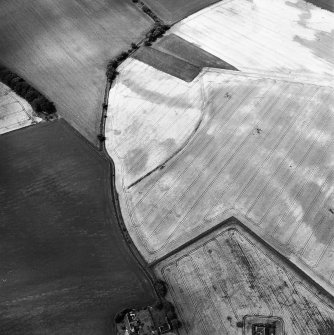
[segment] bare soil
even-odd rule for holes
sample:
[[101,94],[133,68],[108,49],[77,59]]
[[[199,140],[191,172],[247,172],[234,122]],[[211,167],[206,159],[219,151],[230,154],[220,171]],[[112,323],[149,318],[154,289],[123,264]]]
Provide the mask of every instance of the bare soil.
[[193,80],[197,76],[201,70],[201,68],[187,62],[183,60],[173,56],[152,48],[148,47],[143,47],[136,52],[133,57],[159,70],[176,77],[182,80],[189,82]]

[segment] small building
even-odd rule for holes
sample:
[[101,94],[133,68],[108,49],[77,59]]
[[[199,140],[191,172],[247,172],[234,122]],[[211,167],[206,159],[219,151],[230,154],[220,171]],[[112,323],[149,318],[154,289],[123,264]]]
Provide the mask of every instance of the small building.
[[127,333],[124,334],[133,335],[157,335],[160,333],[156,329],[153,323],[153,321],[149,312],[150,311],[143,309],[145,310],[135,311],[131,311],[126,314],[124,318],[124,321]]
[[171,328],[170,324],[168,322],[164,323],[161,327],[160,325],[158,329],[159,330],[159,334],[166,334],[170,332]]

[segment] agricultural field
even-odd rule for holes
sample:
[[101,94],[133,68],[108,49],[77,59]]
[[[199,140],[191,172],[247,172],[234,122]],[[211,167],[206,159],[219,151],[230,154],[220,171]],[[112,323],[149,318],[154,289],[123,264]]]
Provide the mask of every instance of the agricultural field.
[[290,1],[278,0],[269,1],[265,0],[242,1],[233,0],[229,1],[221,1],[214,5],[196,13],[173,26],[170,32],[198,46],[230,64],[242,71],[257,70],[284,73],[311,73],[332,78],[334,74],[334,14],[302,0],[294,0]]
[[195,45],[173,34],[168,34],[157,41],[152,47],[153,48],[160,51],[178,58],[190,63],[201,68],[206,67],[210,67],[226,69],[231,70],[237,70],[237,69],[217,57],[216,57]]
[[100,0],[92,1],[58,0],[52,1],[36,0],[28,1],[18,0],[16,1],[2,1],[0,15],[0,59],[3,64],[24,78],[33,86],[55,103],[58,113],[62,116],[81,133],[92,142],[96,143],[101,118],[103,97],[106,83],[105,71],[107,62],[121,51],[127,50],[132,42],[138,41],[150,28],[153,22],[150,18],[141,11],[129,0]]
[[14,335],[19,334],[52,334],[105,335],[114,334],[113,316],[123,308],[144,306],[153,302],[155,296],[147,278],[129,250],[118,225],[111,193],[111,169],[109,161],[66,123],[62,119],[25,128],[0,136],[0,169],[1,173],[0,190],[0,254],[0,334]]
[[183,19],[188,16],[204,8],[217,2],[219,0],[158,0],[145,0],[144,2],[163,20],[167,23],[172,24]]
[[185,61],[174,56],[158,50],[148,47],[143,47],[138,50],[133,57],[138,60],[147,64],[161,71],[163,71],[173,76],[188,82],[190,82],[201,72],[201,68]]
[[232,220],[228,225],[213,232],[159,264],[155,269],[158,276],[167,282],[170,289],[168,297],[177,307],[177,313],[181,317],[183,326],[180,330],[180,334],[202,335],[225,334],[235,335],[252,334],[252,332],[244,332],[247,328],[246,324],[251,315],[266,316],[268,321],[271,317],[282,318],[282,333],[276,329],[276,334],[311,335],[330,335],[334,333],[334,301],[316,289],[289,264],[285,262],[246,230]]
[[201,121],[202,109],[201,86],[197,80],[189,83],[167,74],[135,59],[129,58],[119,68],[120,74],[115,81],[109,95],[108,116],[106,120],[106,149],[116,163],[117,176],[123,176],[115,179],[119,190],[126,189],[162,165],[167,160],[192,137],[194,131]]
[[[25,127],[40,121],[25,101],[0,83],[0,334],[79,334],[113,334],[113,315],[125,308],[139,308],[152,304],[157,298],[146,272],[135,258],[136,248],[157,276],[168,283],[167,299],[174,303],[183,325],[179,335],[233,334],[248,335],[250,315],[282,317],[287,335],[332,335],[334,331],[334,56],[334,15],[329,4],[322,0],[253,0],[249,1],[227,0],[143,0],[166,24],[175,24],[157,41],[152,36],[153,20],[130,0],[53,0],[15,0],[2,3],[0,15],[0,61],[54,102],[61,119]],[[108,61],[131,47],[134,52],[117,66],[105,105],[106,67]],[[139,49],[131,43],[140,41],[146,35],[147,41]],[[124,219],[124,235],[118,225]],[[102,102],[107,111],[102,120]],[[123,218],[116,211],[119,202]],[[96,150],[99,135],[101,151]],[[164,25],[154,27],[161,33]]]
[[[236,217],[330,291],[334,293],[334,249],[333,148],[334,104],[332,87],[315,85],[301,79],[260,74],[221,70],[205,70],[190,84],[141,64],[136,61],[128,61],[110,92],[117,100],[112,99],[109,105],[112,117],[107,119],[107,150],[116,163],[116,178],[124,220],[137,247],[149,262],[155,261],[231,216]],[[135,81],[129,85],[127,75],[133,71],[146,71],[147,85],[140,77],[141,85],[134,96]],[[178,95],[158,93],[167,86],[177,91]],[[186,116],[191,108],[194,109],[193,120]],[[188,88],[189,98],[179,87]],[[166,140],[174,145],[166,149]],[[132,105],[130,98],[138,103]]]
[[169,34],[160,39],[150,47],[142,47],[132,55],[133,58],[149,65],[172,76],[176,77],[187,82],[193,81],[198,75],[204,67],[211,67],[232,70],[237,70],[233,66],[203,50],[195,45],[173,34]]
[[30,104],[20,97],[6,85],[0,83],[0,135],[4,133],[34,124],[43,121],[34,112]]

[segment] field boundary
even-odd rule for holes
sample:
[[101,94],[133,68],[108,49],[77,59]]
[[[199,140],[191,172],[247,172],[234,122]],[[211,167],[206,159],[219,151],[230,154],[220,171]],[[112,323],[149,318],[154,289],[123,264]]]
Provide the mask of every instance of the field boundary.
[[[109,188],[111,195],[113,205],[115,209],[115,212],[120,231],[123,236],[125,242],[134,258],[137,262],[149,280],[154,292],[156,293],[157,300],[159,296],[156,291],[153,283],[156,279],[154,272],[141,254],[133,242],[128,231],[124,222],[120,207],[119,196],[116,187],[116,173],[115,164],[113,160],[109,155],[105,145],[105,141],[100,141],[99,151],[102,152],[104,157],[109,161],[110,167],[110,180],[111,184]],[[107,79],[106,84],[104,98],[102,115],[100,127],[101,134],[105,134],[105,128],[107,115],[107,111],[109,99],[109,93],[113,83],[108,80]]]
[[[105,176],[103,176],[107,181],[105,184],[105,188],[103,191],[106,195],[106,201],[107,205],[106,210],[109,217],[111,216],[112,207],[115,211],[115,214],[119,229],[123,237],[123,241],[133,257],[134,261],[137,263],[150,284],[155,295],[156,300],[159,300],[159,296],[154,285],[154,281],[157,279],[153,270],[148,265],[148,264],[136,248],[135,244],[133,243],[124,223],[120,208],[118,194],[116,189],[115,176],[115,166],[113,161],[105,148],[104,142],[100,142],[100,148],[98,148],[65,120],[61,118],[57,120],[66,131],[70,131],[79,138],[84,140],[88,145],[87,147],[90,151],[94,152],[97,157],[108,164],[108,170]],[[111,84],[108,80],[107,82],[104,101],[108,102],[108,94]],[[102,119],[101,128],[102,126],[104,131],[105,124],[105,118],[102,114]],[[132,308],[140,308],[144,306],[128,306]],[[102,112],[106,113],[107,106]],[[107,224],[112,224],[112,222],[108,220]],[[44,123],[44,125],[48,125],[51,123]]]
[[30,128],[33,127],[45,127],[49,126],[52,122],[56,122],[61,120],[61,118],[56,118],[58,119],[51,120],[48,122],[41,122],[35,123],[25,127],[18,128],[2,134],[0,136],[3,137],[8,136],[13,133],[21,132],[26,131]]
[[[112,202],[115,209],[115,212],[119,227],[123,236],[125,241],[127,244],[130,251],[148,278],[158,299],[159,296],[156,291],[153,283],[156,278],[154,272],[139,251],[133,242],[127,229],[123,219],[120,207],[119,198],[116,186],[116,173],[115,164],[113,160],[106,149],[105,142],[105,130],[108,106],[109,102],[109,94],[110,90],[114,84],[114,78],[111,80],[107,78],[102,106],[102,112],[100,125],[99,144],[99,150],[109,162],[111,167],[111,187],[110,191],[112,196]],[[151,9],[142,2],[138,2],[132,1],[133,3],[147,14],[156,24],[163,25],[163,21],[159,19]],[[131,52],[127,52],[127,56],[116,65],[119,66],[139,48],[146,41],[151,37],[147,35],[154,33],[155,27],[154,25],[153,27],[146,36],[136,43],[136,48],[132,48]],[[145,5],[156,18],[156,19],[141,8]],[[158,38],[164,35],[162,34]]]
[[310,276],[310,275],[284,255],[278,250],[255,232],[250,228],[234,216],[230,216],[230,217],[222,221],[215,226],[207,230],[193,238],[161,257],[149,263],[149,267],[153,269],[156,265],[163,261],[164,261],[180,252],[195,243],[209,235],[215,231],[223,227],[227,226],[231,226],[231,228],[235,224],[236,228],[240,227],[244,230],[251,236],[265,247],[280,260],[287,264],[302,277],[303,277],[312,285],[319,291],[323,293],[327,297],[333,300],[333,295],[329,291]]
[[152,19],[154,22],[162,24],[165,22],[153,11],[152,10],[147,4],[142,1],[134,0],[132,0],[132,1],[136,7],[137,7]]

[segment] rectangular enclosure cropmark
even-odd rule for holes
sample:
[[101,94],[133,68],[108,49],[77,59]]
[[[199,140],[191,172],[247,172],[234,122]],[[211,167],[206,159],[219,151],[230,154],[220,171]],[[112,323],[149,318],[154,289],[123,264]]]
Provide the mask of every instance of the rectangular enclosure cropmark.
[[284,324],[282,319],[278,317],[255,316],[244,316],[244,335],[284,335]]

